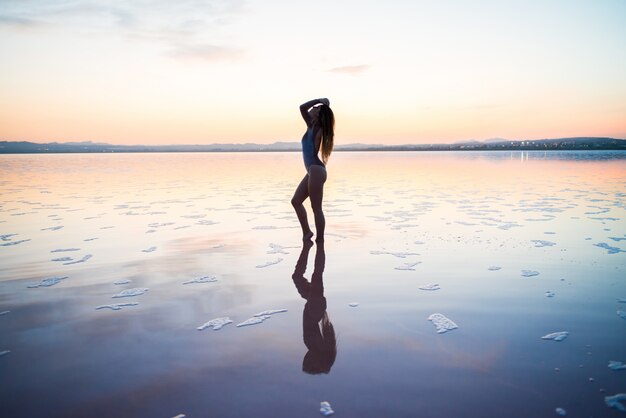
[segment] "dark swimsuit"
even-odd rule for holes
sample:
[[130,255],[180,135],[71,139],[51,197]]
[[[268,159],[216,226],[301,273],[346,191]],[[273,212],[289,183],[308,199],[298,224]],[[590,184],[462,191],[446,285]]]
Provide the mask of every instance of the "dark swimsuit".
[[307,171],[311,165],[318,165],[324,167],[325,166],[318,156],[318,150],[315,149],[315,130],[312,124],[307,130],[303,136],[301,141],[304,163],[305,167]]

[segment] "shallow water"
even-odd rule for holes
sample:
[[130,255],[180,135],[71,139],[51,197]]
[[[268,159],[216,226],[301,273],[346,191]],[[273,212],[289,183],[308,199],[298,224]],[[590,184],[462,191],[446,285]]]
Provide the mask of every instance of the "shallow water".
[[[626,310],[620,299],[626,299],[626,152],[497,152],[337,153],[332,155],[324,196],[327,232],[324,255],[316,245],[301,252],[300,230],[289,201],[305,170],[297,153],[14,155],[0,157],[0,415],[15,417],[119,416],[320,417],[320,402],[329,401],[337,417],[503,417],[551,417],[561,407],[571,416],[624,416],[604,403],[604,397],[626,392],[626,371],[608,368],[609,361],[626,362],[626,320],[616,312]],[[326,312],[337,336],[336,360],[320,354],[322,339],[317,322]],[[439,334],[428,317],[436,312],[452,320],[459,328]],[[209,321],[227,317],[234,323],[219,329],[196,329]],[[112,298],[127,289],[150,289],[121,299]],[[566,331],[563,341],[546,341],[540,337]],[[265,318],[252,326],[235,327],[250,318]],[[117,302],[127,304],[121,309],[96,309]],[[302,367],[328,371],[318,375],[305,374]],[[281,314],[254,317],[259,313],[285,309]],[[436,282],[437,291],[419,290]]]

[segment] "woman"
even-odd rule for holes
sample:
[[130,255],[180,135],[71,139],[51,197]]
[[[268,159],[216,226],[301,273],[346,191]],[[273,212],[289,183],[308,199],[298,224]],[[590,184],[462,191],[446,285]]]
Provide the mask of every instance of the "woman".
[[[307,213],[303,205],[304,200],[309,196],[314,216],[317,235],[315,241],[320,242],[324,240],[325,219],[322,209],[323,186],[327,178],[326,165],[333,148],[334,132],[334,115],[331,109],[327,98],[310,100],[300,106],[300,112],[307,126],[307,129],[301,140],[304,163],[307,172],[297,188],[291,201],[303,231],[303,240],[309,240],[314,236],[307,221]],[[321,149],[321,161],[318,155]]]

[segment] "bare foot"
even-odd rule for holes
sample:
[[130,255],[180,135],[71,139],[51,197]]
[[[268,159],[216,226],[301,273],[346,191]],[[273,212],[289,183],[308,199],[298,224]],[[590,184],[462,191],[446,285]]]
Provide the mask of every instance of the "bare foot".
[[303,241],[311,240],[311,239],[313,236],[314,235],[313,232],[308,232],[303,235]]

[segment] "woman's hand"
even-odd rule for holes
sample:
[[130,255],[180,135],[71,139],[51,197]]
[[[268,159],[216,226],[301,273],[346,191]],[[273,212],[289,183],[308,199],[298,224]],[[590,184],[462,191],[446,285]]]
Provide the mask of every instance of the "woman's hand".
[[324,104],[328,106],[330,105],[330,101],[326,98],[320,98],[318,99],[314,99],[300,105],[300,109],[301,115],[308,127],[312,122],[311,116],[308,111],[310,108],[319,104]]

